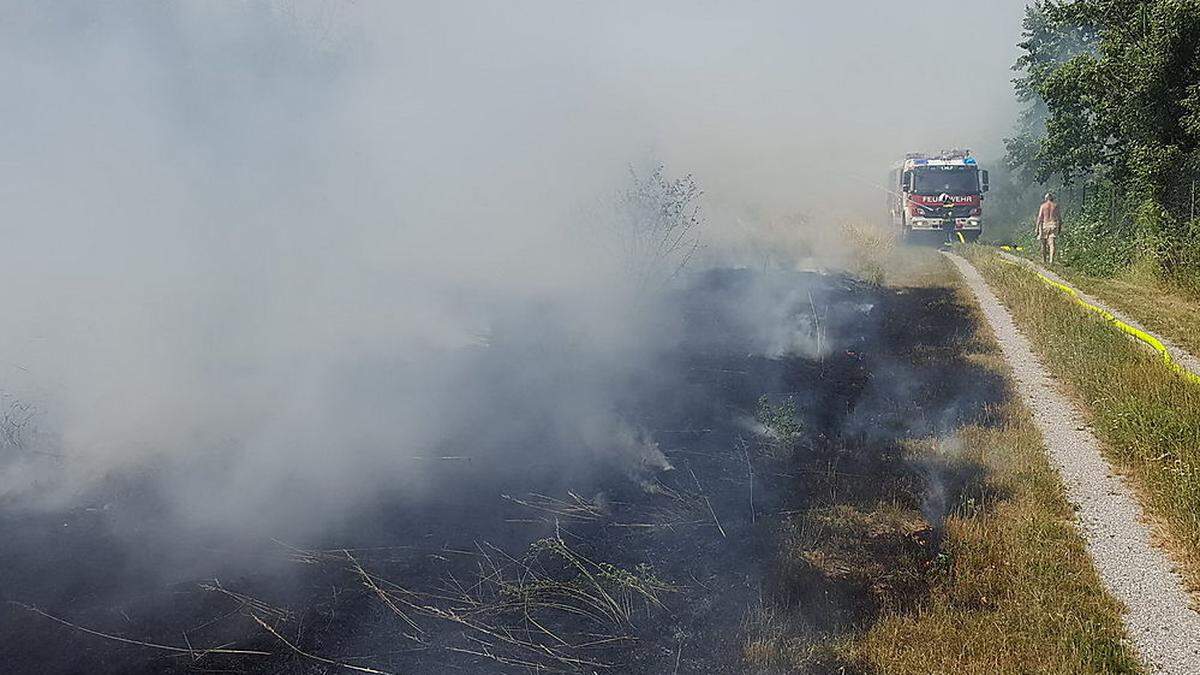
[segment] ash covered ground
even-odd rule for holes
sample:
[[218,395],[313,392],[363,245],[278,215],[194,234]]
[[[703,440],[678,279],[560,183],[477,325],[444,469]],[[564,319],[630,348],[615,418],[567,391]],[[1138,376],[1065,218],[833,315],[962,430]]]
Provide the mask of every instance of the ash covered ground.
[[[938,557],[940,517],[981,488],[978,466],[913,461],[904,450],[910,440],[946,437],[964,423],[988,424],[987,409],[1004,395],[1001,381],[966,358],[978,329],[951,287],[877,287],[843,275],[775,270],[717,269],[694,274],[672,300],[679,314],[661,328],[674,333],[650,369],[622,374],[616,410],[637,452],[576,452],[554,447],[554,410],[544,411],[545,434],[478,428],[466,409],[461,433],[452,442],[411,458],[439,486],[434,494],[383,493],[342,513],[316,537],[293,538],[291,532],[243,534],[181,525],[161,507],[167,500],[149,475],[115,475],[84,504],[66,511],[0,510],[0,660],[6,672],[347,672],[347,666],[386,672],[730,672],[744,670],[749,653],[781,638],[812,645],[812,658],[799,670],[855,670],[821,645],[869,626],[880,611],[918,602]],[[526,358],[531,377],[511,384],[511,406],[541,385],[535,353],[550,346],[508,343],[503,329],[478,348],[477,367]],[[888,523],[861,516],[882,504],[895,506]],[[266,655],[204,651],[216,647]],[[780,663],[762,670],[796,670]]]

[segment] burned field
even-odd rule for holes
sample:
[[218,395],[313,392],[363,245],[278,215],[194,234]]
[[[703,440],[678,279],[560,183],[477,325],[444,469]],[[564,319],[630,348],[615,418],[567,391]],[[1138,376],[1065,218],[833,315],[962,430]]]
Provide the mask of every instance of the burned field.
[[[939,285],[873,286],[844,275],[721,268],[696,275],[671,303],[679,311],[660,324],[671,336],[652,368],[622,372],[613,414],[630,432],[621,452],[560,452],[524,429],[477,453],[471,442],[482,434],[467,405],[460,439],[413,460],[438,489],[416,496],[387,496],[350,510],[315,538],[296,540],[281,532],[232,539],[218,532],[180,528],[154,516],[160,496],[129,479],[90,506],[54,514],[6,510],[0,518],[0,593],[7,602],[0,611],[0,661],[8,672],[594,672],[707,672],[860,669],[835,648],[840,639],[867,629],[881,612],[914,606],[940,570],[941,518],[968,501],[983,502],[982,468],[947,452],[917,453],[916,445],[953,448],[958,426],[984,424],[1006,389],[996,374],[970,361],[978,328],[952,289]],[[480,360],[530,358],[530,379],[511,384],[511,406],[520,407],[523,390],[540,387],[533,355],[545,345],[506,346],[501,332]]]

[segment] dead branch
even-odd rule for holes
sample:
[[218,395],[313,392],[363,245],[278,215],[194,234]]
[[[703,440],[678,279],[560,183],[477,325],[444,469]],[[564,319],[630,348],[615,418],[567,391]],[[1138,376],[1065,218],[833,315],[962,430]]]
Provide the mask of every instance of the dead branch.
[[702,486],[699,481],[697,476],[688,464],[688,469],[694,480],[696,482],[697,488],[708,509],[713,521],[723,538],[727,538],[725,531],[721,525],[708,497],[704,492]]
[[212,592],[218,592],[239,602],[240,604],[239,610],[249,608],[253,611],[266,615],[272,616],[280,620],[287,621],[291,619],[292,614],[288,609],[274,607],[264,602],[243,594],[225,589],[218,580],[214,579],[212,584],[207,583],[198,585],[201,589]]
[[604,510],[590,501],[582,498],[572,492],[567,492],[572,501],[562,500],[536,493],[532,493],[524,499],[520,499],[507,495],[500,495],[504,499],[523,506],[557,516],[568,520],[585,521],[593,521],[603,519],[605,515]]
[[301,649],[286,639],[281,634],[268,624],[255,615],[249,615],[261,626],[269,632],[295,653],[303,657],[323,663],[359,672],[370,673],[376,675],[396,675],[392,673],[367,667],[344,663],[309,653]]
[[347,549],[342,551],[358,573],[364,584],[370,589],[396,614],[416,631],[420,633],[424,632],[419,625],[414,622],[404,611],[400,610],[387,594],[382,590],[366,572],[354,557]]
[[738,441],[746,461],[749,484],[749,502],[751,513],[751,520],[752,524],[756,524],[756,513],[754,501],[754,475],[753,468],[749,452],[749,444],[740,435]]
[[209,654],[271,656],[271,652],[252,650],[229,649],[224,647],[216,647],[195,649],[190,647],[183,647],[154,643],[105,633],[78,625],[56,616],[50,614],[36,607],[12,600],[7,603],[18,606],[58,623],[78,631],[117,642],[151,648],[183,654],[195,655],[198,651],[201,655]]

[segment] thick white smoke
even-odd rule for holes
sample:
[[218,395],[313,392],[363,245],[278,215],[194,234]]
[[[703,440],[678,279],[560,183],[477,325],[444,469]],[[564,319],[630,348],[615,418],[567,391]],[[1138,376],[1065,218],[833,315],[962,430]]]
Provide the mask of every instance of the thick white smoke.
[[[652,284],[634,274],[620,204],[630,165],[644,179],[662,159],[671,178],[692,171],[710,196],[709,253],[738,236],[734,216],[753,202],[770,212],[874,213],[883,199],[845,178],[849,173],[879,174],[891,154],[947,136],[956,143],[991,120],[973,109],[917,119],[889,102],[960,77],[964,98],[982,97],[979,49],[938,68],[916,56],[893,73],[867,73],[893,28],[872,11],[918,25],[935,10],[845,9],[647,7],[637,3],[313,3],[5,3],[0,10],[0,214],[4,237],[0,252],[0,391],[11,401],[36,407],[36,421],[4,449],[0,498],[66,497],[114,474],[134,470],[162,476],[180,510],[216,522],[257,515],[308,518],[384,489],[419,493],[429,487],[414,457],[456,452],[482,428],[502,439],[550,416],[554,435],[595,453],[636,451],[651,444],[612,411],[621,372],[642,366],[670,336]],[[979,4],[974,15],[1015,23],[1020,12]],[[846,21],[862,21],[863,39],[831,38]],[[512,350],[508,369],[495,366],[497,349]]]

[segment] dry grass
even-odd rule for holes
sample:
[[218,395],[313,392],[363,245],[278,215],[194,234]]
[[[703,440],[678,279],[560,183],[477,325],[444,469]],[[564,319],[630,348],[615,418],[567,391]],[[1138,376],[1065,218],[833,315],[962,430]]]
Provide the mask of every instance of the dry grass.
[[[1192,589],[1200,588],[1200,387],[1175,375],[1152,353],[1069,301],[1062,293],[1046,287],[1030,273],[998,263],[988,252],[975,250],[971,257],[1057,377],[1068,384],[1088,413],[1110,462],[1131,476],[1146,506],[1163,531],[1164,537]],[[1143,296],[1147,305],[1159,301]]]
[[888,278],[888,269],[893,259],[898,241],[894,232],[875,226],[846,224],[842,228],[842,232],[850,247],[851,270],[858,276],[869,283],[879,286],[884,285]]
[[[346,550],[342,555],[363,586],[408,627],[402,636],[425,649],[440,649],[536,672],[592,672],[612,667],[601,659],[602,653],[634,640],[630,630],[638,620],[649,620],[653,611],[665,608],[660,598],[679,589],[658,577],[650,564],[640,564],[631,569],[585,556],[557,535],[535,541],[523,555],[516,557],[483,542],[477,551],[478,573],[474,578],[461,580],[448,574],[444,588],[434,593],[414,591],[370,571]],[[426,630],[431,623],[449,623],[462,629],[462,641],[436,645]],[[564,620],[576,628],[559,633]],[[554,499],[555,508],[571,503]]]
[[840,652],[843,643],[826,641],[819,636],[805,631],[803,627],[797,628],[793,619],[782,612],[769,606],[759,606],[750,612],[744,621],[743,632],[746,636],[742,646],[742,659],[751,672],[839,672],[844,665]]
[[790,553],[827,578],[864,587],[884,606],[900,607],[908,595],[925,590],[931,549],[929,542],[933,529],[918,512],[890,503],[871,510],[843,504],[819,509],[807,514],[801,527],[802,539],[810,539],[811,543],[795,539],[790,542]]
[[[1074,515],[1027,410],[1013,396],[986,414],[990,426],[968,426],[957,431],[953,450],[958,460],[974,462],[983,468],[979,482],[965,490],[946,518],[936,558],[923,570],[928,588],[914,601],[894,603],[862,634],[837,646],[842,658],[867,672],[924,673],[1138,672],[1139,666],[1123,635],[1119,604],[1104,592],[1073,522]],[[952,271],[943,262],[922,262],[925,271],[908,275],[933,283],[959,286],[960,301],[973,307]],[[1003,360],[992,340],[972,342],[979,351],[968,358],[994,371],[1005,372]],[[891,523],[893,532],[912,537],[926,536],[904,517],[863,519],[862,523]],[[912,445],[914,461],[924,454],[936,460],[946,460],[944,443],[933,439]]]
[[945,521],[943,546],[928,596],[912,610],[887,613],[867,634],[847,647],[849,657],[883,673],[930,673],[1135,672],[1139,669],[1129,648],[1123,642],[1118,603],[1105,594],[1087,556],[1058,480],[1043,454],[1041,439],[1024,409],[1013,403],[998,411],[1006,423],[998,428],[965,427],[959,434],[965,446],[978,454],[987,468],[986,489],[994,496],[963,505]]

